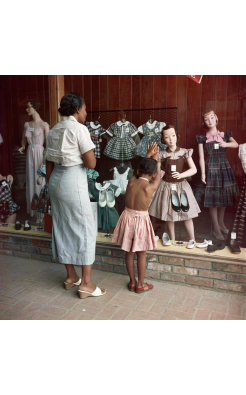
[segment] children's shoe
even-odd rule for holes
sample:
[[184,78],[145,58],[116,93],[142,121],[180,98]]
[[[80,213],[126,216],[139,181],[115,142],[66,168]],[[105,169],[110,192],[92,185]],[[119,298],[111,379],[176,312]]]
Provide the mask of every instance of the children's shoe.
[[167,233],[163,233],[162,238],[162,242],[163,246],[170,246],[171,244],[171,242],[168,234]]
[[196,241],[193,239],[191,239],[187,245],[186,248],[190,249],[194,248]]
[[108,188],[106,192],[106,202],[107,206],[111,208],[114,207],[115,203],[114,190],[112,188]]
[[208,240],[204,239],[204,242],[196,245],[197,248],[204,248],[208,246],[208,245],[212,245],[212,241],[210,240]]
[[155,237],[155,241],[158,242],[159,238],[160,237],[156,235]]
[[106,190],[101,190],[99,193],[99,199],[98,203],[100,207],[105,207],[106,205]]

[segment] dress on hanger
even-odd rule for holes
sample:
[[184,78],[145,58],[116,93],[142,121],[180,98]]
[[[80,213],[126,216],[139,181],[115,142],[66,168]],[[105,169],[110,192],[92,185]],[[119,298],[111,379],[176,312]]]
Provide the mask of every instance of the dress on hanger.
[[37,185],[37,170],[41,167],[43,160],[43,153],[44,147],[43,147],[45,136],[44,128],[47,123],[43,122],[35,128],[31,128],[27,121],[24,126],[25,130],[25,137],[27,138],[28,146],[26,157],[26,191],[27,209],[27,213],[31,215],[31,218],[35,213],[31,208],[31,203],[33,194],[35,193],[39,196],[41,190],[44,185],[45,181],[44,179],[41,185]]
[[[11,180],[7,181],[7,177],[1,177],[0,184],[0,219],[3,220],[20,210],[20,206],[19,206],[12,200],[11,189],[12,185],[11,184]],[[6,202],[8,203],[9,209],[9,213],[7,216],[3,214],[2,209],[3,211]]]
[[96,125],[95,124],[94,122],[86,122],[86,125],[89,131],[92,141],[95,145],[95,149],[93,149],[94,153],[96,158],[100,158],[100,139],[102,134],[106,132],[106,131],[100,124]]
[[126,189],[128,184],[128,179],[127,179],[130,168],[129,166],[126,171],[122,174],[119,173],[117,167],[114,167],[114,169],[113,180],[110,180],[110,183],[121,188],[121,194],[125,194],[126,193]]
[[[118,213],[115,208],[116,207],[107,207],[109,206],[102,207],[98,205],[98,226],[99,230],[100,228],[104,231],[109,229],[115,227],[118,221],[119,217]],[[102,186],[100,183],[95,183],[91,177],[88,181],[88,186],[89,194],[93,196],[98,203],[99,199],[99,195],[100,191],[105,190],[109,189],[107,188],[112,188],[116,197],[120,195],[121,189],[114,185],[109,183],[109,182]]]
[[[158,153],[157,161],[161,161],[161,167],[165,172],[164,176],[161,180],[158,188],[153,196],[149,209],[149,214],[164,221],[173,221],[171,222],[187,220],[198,216],[200,209],[196,201],[189,183],[185,178],[181,179],[173,178],[171,174],[172,173],[171,166],[176,164],[176,171],[180,173],[184,171],[186,160],[191,157],[193,153],[193,149],[186,149],[178,147],[174,152],[170,151],[169,148]],[[188,199],[190,208],[188,212],[184,212],[178,213],[173,211],[171,203],[171,193],[173,184],[175,184],[177,193],[179,198],[182,190],[186,192]]]
[[167,145],[161,143],[161,131],[162,129],[166,124],[163,122],[153,121],[155,122],[151,123],[148,122],[138,128],[138,131],[144,135],[144,136],[139,144],[133,149],[133,153],[134,153],[139,156],[144,157],[145,157],[147,153],[147,149],[148,145],[150,146],[152,142],[156,142],[159,147],[159,150],[165,150],[167,146]]
[[48,191],[48,185],[46,177],[46,166],[44,166],[39,169],[38,169],[37,173],[38,177],[43,177],[45,181],[45,185],[42,188],[39,195],[39,199],[41,197],[42,193],[45,193],[46,195],[46,202],[44,207],[40,209],[40,208],[37,207],[36,211],[43,214],[46,213],[47,203],[49,198]]
[[231,167],[225,155],[227,149],[216,145],[220,148],[215,149],[215,144],[219,144],[219,141],[223,141],[228,142],[229,138],[233,136],[230,130],[225,133],[218,131],[215,135],[209,132],[205,135],[196,135],[196,142],[199,144],[203,144],[204,153],[207,157],[205,165],[206,184],[202,183],[201,174],[198,182],[195,186],[193,191],[199,206],[210,207],[223,207],[235,205],[237,201],[239,190]]
[[112,137],[106,146],[103,153],[107,156],[117,160],[121,160],[121,161],[133,159],[135,156],[132,151],[136,146],[136,144],[132,138],[134,136],[138,133],[137,127],[128,121],[124,122],[119,121],[109,126],[106,132]]
[[239,196],[235,212],[235,214],[231,230],[229,233],[229,240],[231,237],[231,232],[235,232],[236,234],[236,239],[240,246],[244,248],[246,247],[246,143],[244,144],[240,144],[239,147],[239,151],[238,155],[242,163],[243,169],[245,174],[242,183],[240,190]]

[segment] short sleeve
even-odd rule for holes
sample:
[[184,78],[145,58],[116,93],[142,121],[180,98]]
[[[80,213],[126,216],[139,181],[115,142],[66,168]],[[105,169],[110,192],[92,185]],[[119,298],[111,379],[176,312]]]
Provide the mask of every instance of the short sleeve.
[[165,128],[166,124],[165,122],[160,122],[160,133],[162,130],[164,126]]
[[193,153],[193,149],[186,149],[185,152],[184,156],[186,159],[191,158]]
[[142,127],[141,125],[138,129],[138,131],[142,134],[144,134],[144,132]]
[[197,144],[202,144],[206,142],[206,135],[196,135],[196,140]]
[[166,158],[166,152],[167,154],[166,150],[163,150],[159,152],[157,156],[157,161],[160,161]]
[[232,138],[233,136],[233,134],[231,130],[227,130],[229,131],[226,131],[225,135],[227,142],[231,136]]
[[131,136],[131,137],[135,136],[138,132],[138,130],[134,124],[130,123],[131,131],[132,131]]
[[91,139],[90,134],[88,129],[85,125],[81,125],[83,129],[84,130],[79,130],[78,137],[78,143],[81,154],[83,154],[95,148],[95,146]]
[[111,124],[107,130],[106,129],[106,133],[107,133],[112,137],[114,134],[114,125],[116,124]]

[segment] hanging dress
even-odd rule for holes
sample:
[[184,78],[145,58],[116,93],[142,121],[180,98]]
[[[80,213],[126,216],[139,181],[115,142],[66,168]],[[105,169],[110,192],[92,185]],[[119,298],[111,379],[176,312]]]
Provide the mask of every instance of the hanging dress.
[[31,210],[31,204],[33,195],[35,192],[39,196],[41,190],[45,183],[44,179],[41,185],[37,185],[37,170],[41,167],[43,160],[43,155],[45,134],[44,129],[45,125],[49,125],[45,122],[43,122],[35,128],[31,128],[27,121],[24,126],[25,130],[25,137],[27,138],[28,146],[26,157],[26,192],[27,208],[27,212],[31,217],[35,215],[35,211]]
[[126,189],[128,184],[128,179],[127,179],[130,168],[130,167],[122,174],[119,173],[117,167],[114,167],[114,169],[113,180],[110,180],[110,183],[121,188],[121,194],[125,194],[126,193]]
[[144,136],[139,144],[133,149],[133,153],[139,156],[144,157],[145,157],[147,153],[147,149],[148,145],[150,146],[152,142],[156,142],[158,146],[160,151],[166,149],[168,145],[162,144],[161,139],[161,134],[162,128],[166,125],[164,122],[160,122],[154,121],[152,124],[148,122],[138,128],[138,131],[144,135]]
[[96,158],[100,158],[100,151],[101,135],[105,133],[106,133],[106,131],[100,124],[96,125],[95,124],[94,122],[86,122],[86,125],[89,131],[92,141],[95,145],[95,149],[93,149],[94,154]]
[[[206,184],[202,183],[201,174],[198,181],[193,190],[197,201],[200,207],[219,207],[234,206],[237,201],[239,190],[231,167],[225,155],[227,149],[216,145],[220,148],[215,149],[215,145],[220,141],[219,137],[213,136],[207,133],[206,135],[196,135],[196,142],[199,144],[203,144],[204,153],[207,157],[205,165]],[[232,131],[228,131],[225,133],[216,132],[218,136],[222,136],[223,141],[228,142],[229,138],[232,137]],[[212,140],[213,141],[205,142],[208,140]]]
[[[3,177],[0,181],[0,220],[1,222],[13,214],[18,212],[20,210],[20,206],[19,206],[14,202],[13,201],[11,193],[11,180],[7,181],[7,177]],[[5,209],[9,210],[8,216],[7,214],[6,216]]]
[[110,126],[107,130],[107,134],[113,137],[107,144],[105,148],[103,153],[107,156],[114,159],[123,161],[133,159],[135,156],[132,151],[136,146],[136,144],[132,138],[134,136],[138,133],[136,126],[131,123],[127,121],[123,123],[119,121]]

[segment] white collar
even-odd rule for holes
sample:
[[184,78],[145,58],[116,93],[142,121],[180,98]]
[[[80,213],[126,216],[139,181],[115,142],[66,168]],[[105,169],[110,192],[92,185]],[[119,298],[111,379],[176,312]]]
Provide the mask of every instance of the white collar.
[[67,120],[78,122],[75,118],[75,117],[71,115],[72,116],[62,116],[62,121],[69,121]]
[[90,126],[94,129],[100,128],[102,126],[100,124],[96,125],[95,126],[94,122],[90,122]]
[[148,122],[146,124],[149,129],[151,129],[155,127],[157,121],[155,120],[152,124]]
[[106,184],[102,186],[100,183],[96,183],[95,181],[95,186],[97,190],[103,190],[107,189],[110,185],[110,183],[106,183]]
[[126,127],[129,123],[129,121],[125,121],[125,123],[123,123],[120,121],[118,121],[117,124],[119,126],[125,125]]

